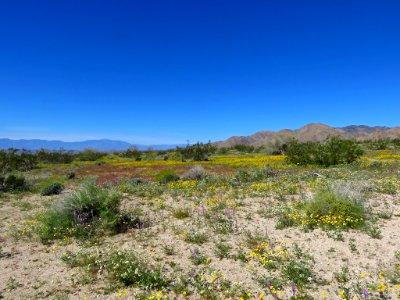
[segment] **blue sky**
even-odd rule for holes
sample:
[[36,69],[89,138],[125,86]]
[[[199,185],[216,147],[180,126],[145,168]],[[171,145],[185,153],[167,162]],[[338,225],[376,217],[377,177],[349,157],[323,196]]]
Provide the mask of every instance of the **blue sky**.
[[1,1],[0,8],[0,137],[60,139],[68,141],[92,138],[109,138],[144,144],[177,143],[226,139],[232,135],[248,135],[260,130],[270,129],[297,128],[311,122],[322,122],[334,126],[356,124],[398,126],[400,121],[400,1],[262,1],[176,0],[144,1],[66,1]]

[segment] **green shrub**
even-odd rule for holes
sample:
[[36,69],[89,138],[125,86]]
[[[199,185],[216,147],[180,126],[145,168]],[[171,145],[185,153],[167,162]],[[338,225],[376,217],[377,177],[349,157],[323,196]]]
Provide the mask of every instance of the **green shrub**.
[[165,191],[165,186],[161,185],[157,182],[151,182],[143,181],[143,182],[139,184],[136,180],[132,182],[129,180],[127,181],[122,183],[118,186],[118,190],[124,193],[132,194],[138,196],[138,197],[151,198],[156,197],[162,195]]
[[130,148],[124,152],[122,154],[123,157],[132,158],[136,160],[136,161],[140,161],[141,160],[142,152],[140,151],[135,147],[132,147]]
[[59,201],[51,208],[39,217],[39,225],[37,229],[40,238],[44,243],[54,239],[64,238],[64,236],[87,237],[106,232],[117,233],[121,227],[121,222],[127,222],[127,218],[120,211],[119,206],[121,199],[121,194],[103,187],[92,185],[87,185],[73,194]]
[[77,154],[76,159],[80,161],[96,161],[100,159],[106,155],[106,153],[100,152],[93,149],[85,149]]
[[37,159],[36,155],[31,152],[26,150],[9,149],[7,150],[0,150],[0,175],[4,175],[8,173],[16,170],[23,171],[33,169],[37,166]]
[[41,191],[41,195],[45,196],[56,195],[60,194],[63,190],[64,189],[64,185],[58,182],[52,182],[54,183],[50,183],[43,187]]
[[156,269],[148,266],[144,260],[140,259],[136,253],[131,250],[120,250],[103,253],[98,251],[88,250],[82,250],[76,253],[65,252],[61,258],[69,267],[74,268],[79,267],[86,270],[86,272],[95,275],[105,272],[107,276],[112,282],[116,281],[126,286],[134,286],[146,289],[162,289],[168,285],[169,281],[162,273],[160,269]]
[[310,269],[308,265],[303,262],[299,261],[291,260],[283,267],[282,272],[283,277],[289,281],[295,283],[298,287],[302,287],[307,285],[310,284],[313,277],[313,273]]
[[25,178],[23,176],[19,176],[11,174],[4,178],[5,177],[0,178],[0,191],[2,190],[7,192],[20,191],[25,191],[29,188]]
[[363,153],[363,151],[357,143],[351,140],[346,140],[336,137],[332,137],[323,143],[315,142],[309,142],[301,143],[293,139],[287,145],[286,153],[286,158],[288,162],[300,165],[307,165],[312,164],[324,166],[328,166],[341,164],[350,163],[358,159]]
[[153,270],[149,267],[141,260],[137,256],[133,251],[125,250],[123,251],[116,251],[111,254],[106,264],[106,268],[110,276],[114,279],[122,283],[126,286],[139,286],[146,289],[158,289],[168,286],[168,281],[162,274],[160,269]]
[[156,180],[163,184],[179,180],[180,179],[178,175],[172,170],[164,170],[160,172],[156,175]]
[[173,216],[178,219],[184,219],[190,217],[190,209],[185,207],[183,208],[178,208],[173,211]]
[[239,152],[250,153],[254,152],[255,148],[255,147],[251,145],[241,144],[237,144],[233,146],[232,145],[231,149],[239,151]]
[[215,251],[214,252],[217,257],[221,259],[223,258],[227,258],[229,257],[229,253],[232,248],[230,245],[222,242],[217,242],[219,243],[216,243]]
[[181,155],[183,160],[186,159],[191,159],[195,161],[204,161],[208,160],[209,156],[213,154],[218,149],[210,142],[206,144],[205,144],[198,142],[198,143],[191,145],[187,145],[187,146],[183,148],[177,147],[177,152]]
[[354,201],[347,197],[342,195],[340,195],[331,189],[322,189],[316,193],[313,199],[305,204],[304,211],[307,217],[308,224],[312,227],[318,225],[332,227],[357,228],[364,224],[365,220],[365,210],[362,203]]
[[39,162],[54,164],[66,164],[71,163],[74,159],[76,155],[73,151],[62,151],[64,150],[56,151],[49,151],[44,149],[40,149],[36,154],[37,158]]
[[71,171],[67,171],[69,172],[66,172],[66,178],[69,179],[74,179],[76,176],[75,172]]
[[190,243],[197,244],[199,245],[205,243],[207,240],[208,242],[208,237],[205,233],[192,231],[190,232],[188,232],[185,238],[185,241]]

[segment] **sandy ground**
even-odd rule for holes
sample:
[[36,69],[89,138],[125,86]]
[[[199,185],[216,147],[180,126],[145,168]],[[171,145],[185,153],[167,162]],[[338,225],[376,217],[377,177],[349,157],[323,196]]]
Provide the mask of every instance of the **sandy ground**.
[[[351,274],[356,277],[360,274],[377,274],[381,271],[393,267],[394,253],[400,249],[400,197],[376,195],[370,200],[370,205],[379,210],[383,203],[393,211],[391,219],[379,219],[378,223],[381,230],[382,239],[374,239],[363,233],[352,231],[342,233],[345,241],[338,241],[328,236],[327,232],[318,229],[307,233],[299,228],[275,229],[276,220],[262,217],[258,212],[272,201],[271,199],[244,199],[244,207],[237,211],[235,217],[237,225],[234,233],[226,236],[216,235],[210,232],[209,239],[205,244],[198,246],[186,243],[182,237],[173,232],[175,227],[189,228],[201,218],[193,205],[192,218],[179,220],[172,217],[171,210],[187,203],[168,197],[164,199],[166,210],[159,212],[154,206],[142,206],[147,201],[131,197],[124,202],[127,208],[141,206],[151,216],[152,226],[143,230],[106,238],[101,247],[107,248],[114,247],[133,249],[152,259],[165,265],[165,269],[173,272],[170,266],[174,263],[179,265],[181,270],[189,270],[194,267],[189,258],[194,248],[200,249],[203,253],[212,258],[210,267],[218,270],[230,281],[243,283],[255,292],[258,288],[254,281],[253,272],[265,272],[255,266],[253,271],[245,263],[231,259],[217,259],[213,253],[215,247],[214,243],[222,239],[232,247],[231,253],[237,252],[245,239],[245,231],[257,232],[268,235],[273,240],[284,242],[288,245],[296,243],[314,257],[315,263],[313,269],[319,278],[330,282],[334,281],[333,276],[334,272],[339,272],[344,265],[348,266]],[[15,226],[41,209],[42,197],[29,195],[20,200],[4,198],[0,198],[0,241],[2,249],[0,260],[0,296],[5,299],[97,299],[121,299],[116,292],[106,296],[101,292],[105,285],[100,279],[92,284],[83,285],[74,283],[78,271],[67,266],[60,258],[63,252],[80,248],[75,242],[69,245],[44,245],[34,240],[15,240],[10,234]],[[323,292],[328,294],[327,299],[339,299],[336,284],[317,287],[309,293],[317,299],[323,299]],[[174,247],[175,254],[168,256],[162,251],[163,244]],[[134,299],[135,289],[129,287],[125,298]],[[349,242],[353,238],[357,251],[350,250]],[[27,209],[20,201],[30,202],[33,206]],[[392,291],[392,299],[397,299],[396,292]],[[10,289],[10,278],[14,279]],[[52,202],[47,197],[45,201]]]

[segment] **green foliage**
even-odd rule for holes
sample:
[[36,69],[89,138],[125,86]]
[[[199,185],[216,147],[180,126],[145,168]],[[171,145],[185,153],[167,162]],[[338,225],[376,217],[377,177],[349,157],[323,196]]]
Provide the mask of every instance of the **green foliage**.
[[282,269],[282,274],[284,278],[290,282],[294,282],[298,287],[302,287],[308,285],[311,281],[313,277],[313,274],[308,265],[301,261],[295,260],[290,260]]
[[195,266],[196,265],[207,264],[210,262],[209,258],[203,254],[199,252],[199,250],[195,248],[193,251],[193,252],[189,258]]
[[163,184],[179,180],[180,179],[178,175],[172,170],[167,169],[160,172],[155,176],[156,180]]
[[96,161],[100,159],[106,155],[106,153],[100,152],[96,150],[92,149],[85,149],[77,154],[76,159],[80,161]]
[[11,192],[20,191],[24,191],[28,190],[29,187],[27,183],[25,178],[23,176],[19,176],[11,174],[5,177],[0,177],[0,191]]
[[[39,224],[37,232],[42,242],[47,242],[54,239],[59,239],[68,236],[74,236],[80,238],[87,237],[106,232],[117,233],[123,228],[129,227],[125,223],[132,219],[121,213],[119,209],[119,205],[121,200],[121,194],[103,187],[88,185],[66,198],[61,200],[39,217]],[[134,218],[132,222],[134,226]]]
[[195,161],[204,161],[208,160],[209,156],[213,154],[217,149],[215,145],[211,144],[211,142],[205,144],[198,142],[198,143],[191,145],[187,145],[185,148],[177,147],[177,151],[182,157],[182,159],[191,159]]
[[64,150],[56,151],[49,151],[44,149],[40,149],[36,154],[38,161],[43,163],[58,164],[66,164],[71,163],[74,159],[76,155],[73,151],[62,151]]
[[197,244],[199,245],[205,243],[207,240],[208,242],[208,237],[205,233],[192,231],[190,232],[188,232],[185,238],[185,241],[190,243]]
[[67,171],[66,174],[66,178],[69,179],[74,179],[76,176],[75,172],[71,171]]
[[187,208],[178,208],[173,211],[173,213],[174,217],[178,219],[184,219],[189,217],[190,215],[190,210]]
[[210,219],[212,228],[215,233],[226,234],[232,233],[234,230],[234,222],[233,220],[222,215],[223,216],[220,216]]
[[41,193],[43,196],[47,196],[60,194],[63,190],[64,189],[64,185],[61,183],[57,182],[53,182],[48,184],[42,188]]
[[146,289],[159,289],[168,286],[168,281],[162,274],[160,269],[153,270],[138,258],[137,254],[132,251],[125,250],[123,251],[116,251],[111,254],[106,264],[106,268],[113,279],[122,283],[126,286],[139,286]]
[[11,148],[7,150],[0,150],[0,176],[4,175],[15,170],[24,171],[36,168],[37,164],[37,159],[35,155],[31,152],[26,150],[19,150]]
[[140,151],[135,147],[131,147],[120,155],[124,156],[122,157],[132,158],[136,160],[136,161],[140,161],[141,160],[142,152]]
[[324,143],[314,142],[309,142],[301,143],[293,139],[287,144],[286,157],[287,161],[294,164],[303,165],[308,165],[313,164],[327,167],[327,166],[350,163],[358,159],[363,153],[363,151],[357,143],[351,140],[346,140],[336,137],[332,137]]
[[148,182],[143,180],[139,183],[137,180],[133,180],[133,182],[129,180],[125,182],[118,186],[118,190],[119,190],[124,193],[132,194],[138,196],[138,197],[151,198],[162,195],[163,194],[165,190],[165,186],[161,185],[157,182]]
[[348,266],[342,266],[341,271],[339,272],[334,272],[334,277],[337,281],[341,283],[345,283],[349,281],[350,279],[349,269]]
[[232,145],[231,149],[236,150],[240,152],[247,153],[251,153],[255,151],[255,147],[251,145],[241,144],[237,144],[233,146]]
[[218,258],[222,259],[223,258],[227,258],[229,257],[229,253],[232,248],[230,245],[222,242],[220,242],[216,244],[215,250],[215,254]]
[[72,268],[79,267],[86,270],[86,272],[96,275],[105,271],[109,279],[113,282],[121,283],[126,286],[134,286],[146,289],[160,289],[167,286],[169,281],[162,273],[160,269],[156,269],[149,266],[147,264],[144,260],[139,258],[137,254],[131,250],[121,250],[104,253],[93,251],[82,250],[76,253],[66,252],[61,259]]
[[[365,210],[362,203],[354,201],[343,195],[340,195],[331,189],[321,189],[316,194],[313,199],[305,204],[304,211],[309,221],[309,226],[314,226],[314,224],[348,228],[357,228],[364,224],[365,220]],[[338,221],[338,224],[334,223]]]

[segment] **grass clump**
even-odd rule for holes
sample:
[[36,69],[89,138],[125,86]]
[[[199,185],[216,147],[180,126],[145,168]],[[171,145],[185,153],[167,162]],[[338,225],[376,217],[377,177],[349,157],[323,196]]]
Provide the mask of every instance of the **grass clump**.
[[178,208],[173,211],[173,214],[175,218],[180,219],[184,219],[190,217],[190,209],[188,208],[182,207],[184,208]]
[[180,179],[178,175],[172,170],[163,170],[156,175],[156,180],[163,184],[165,184],[171,182],[177,181]]
[[120,228],[128,228],[126,222],[130,220],[135,220],[135,218],[127,218],[126,214],[121,213],[119,207],[122,198],[121,194],[116,191],[94,185],[88,185],[58,202],[38,218],[39,224],[37,228],[37,232],[42,242],[47,242],[54,239],[58,239],[67,236],[73,236],[79,238],[92,236],[101,233],[118,233]]
[[54,183],[50,183],[43,187],[41,191],[41,195],[45,196],[56,195],[60,194],[64,189],[64,185],[62,183],[56,182],[52,182]]
[[301,222],[311,227],[318,227],[316,226],[339,228],[359,228],[365,223],[365,209],[362,203],[354,201],[347,197],[346,196],[340,195],[331,189],[324,189],[317,192],[313,199],[304,205],[304,211],[306,218]]

